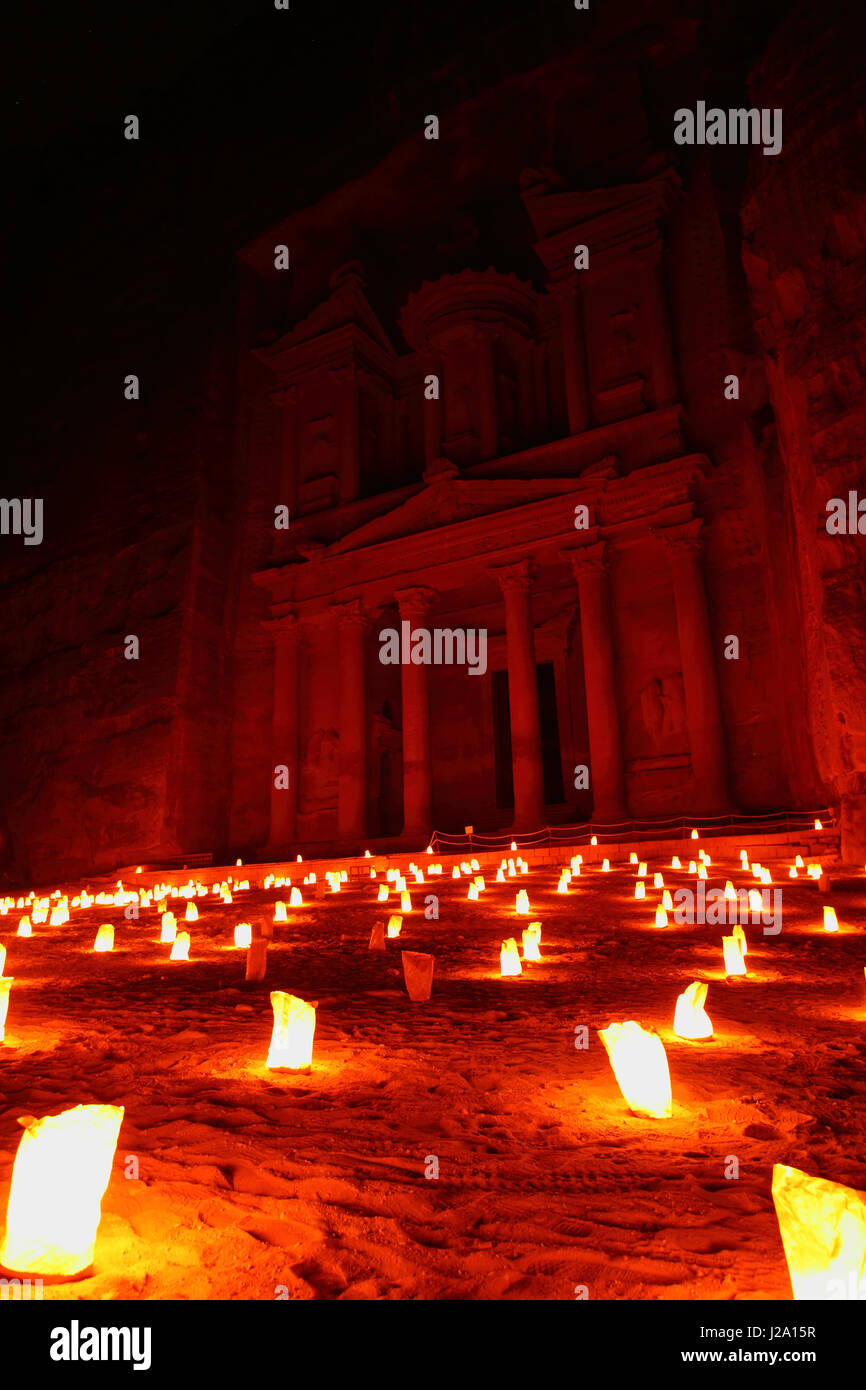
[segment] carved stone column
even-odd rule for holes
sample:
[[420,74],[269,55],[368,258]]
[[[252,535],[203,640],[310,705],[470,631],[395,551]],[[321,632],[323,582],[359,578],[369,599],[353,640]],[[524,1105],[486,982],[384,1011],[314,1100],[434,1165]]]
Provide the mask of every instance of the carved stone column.
[[[432,763],[428,671],[425,665],[401,664],[403,752],[403,790],[404,812],[403,836],[408,840],[422,840],[426,844],[432,829]],[[412,624],[424,625],[436,592],[425,587],[411,587],[395,592],[402,623],[409,622],[410,644]]]
[[295,520],[298,504],[299,484],[298,428],[297,389],[294,385],[273,393],[272,399],[281,411],[280,471],[278,503],[288,506],[292,524]]
[[561,324],[567,400],[570,434],[578,434],[588,429],[591,423],[591,414],[579,289],[575,283],[561,282],[551,285],[551,290],[558,302]]
[[651,364],[654,401],[656,409],[676,403],[679,399],[679,392],[671,327],[671,314],[669,309],[663,262],[663,247],[660,239],[637,257],[642,263],[653,321]]
[[[267,851],[274,859],[287,857],[296,837],[299,776],[299,689],[301,626],[296,615],[288,615],[263,624],[274,637],[273,695],[273,713],[270,768],[270,823]],[[277,787],[275,769],[284,766],[288,771],[288,787]]]
[[533,566],[529,558],[512,564],[490,569],[489,573],[499,584],[503,594],[505,608],[514,796],[514,828],[518,830],[535,829],[544,824],[544,783],[537,678],[531,605]]
[[339,430],[340,450],[340,503],[355,501],[360,494],[360,393],[359,372],[354,363],[335,370],[335,377],[340,386]]
[[583,659],[591,760],[590,783],[593,795],[593,818],[602,822],[612,823],[627,820],[627,810],[615,651],[612,634],[609,573],[611,557],[606,543],[602,541],[596,544],[563,552],[571,562],[578,585]]
[[359,598],[331,608],[331,614],[335,621],[339,654],[340,699],[339,706],[338,836],[344,840],[363,840],[366,836],[367,768],[367,722],[365,680],[365,635],[368,618]]
[[653,530],[667,548],[672,571],[692,766],[695,783],[695,812],[708,816],[723,814],[730,809],[723,727],[713,640],[711,632],[701,557],[703,542],[701,517],[681,525]]
[[499,454],[499,420],[496,361],[495,356],[495,337],[485,332],[478,331],[473,337],[473,347],[477,355],[480,414],[480,455],[482,462],[494,458]]

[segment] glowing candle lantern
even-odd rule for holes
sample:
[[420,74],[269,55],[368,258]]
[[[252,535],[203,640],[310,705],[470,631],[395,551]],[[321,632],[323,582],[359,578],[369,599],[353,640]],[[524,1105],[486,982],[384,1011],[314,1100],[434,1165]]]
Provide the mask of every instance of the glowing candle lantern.
[[5,1026],[7,1017],[11,987],[15,977],[4,977],[0,978],[0,1042],[3,1042],[5,1038]]
[[467,894],[467,898],[472,901],[477,901],[479,897],[479,891],[477,885],[473,882],[469,887]]
[[748,951],[748,945],[745,932],[742,926],[738,923],[733,925],[732,935],[739,945],[741,955],[744,959]]
[[500,971],[502,977],[518,975],[522,973],[522,968],[519,954],[516,939],[510,938],[502,942],[500,957]]
[[250,923],[238,923],[234,929],[234,947],[241,949],[246,949],[251,945],[252,937],[252,928]]
[[[407,885],[405,877],[401,875],[398,875],[395,881],[395,891],[401,892],[406,891]],[[469,872],[469,866],[467,866],[467,872]]]
[[475,884],[479,891],[479,892],[483,892],[485,889],[485,880],[483,875],[477,875],[475,879]]
[[695,981],[688,986],[684,993],[678,996],[675,1009],[674,1031],[677,1036],[691,1040],[705,1039],[713,1036],[712,1024],[704,1008],[707,992],[707,983]]
[[639,865],[637,873],[637,877],[641,878],[645,878],[647,875],[647,864],[645,861],[641,861]]
[[539,946],[540,936],[540,929],[537,924],[531,924],[522,931],[522,948],[523,960],[541,961]]
[[461,872],[459,866],[454,865],[452,869],[452,879],[459,879],[461,876]]
[[277,901],[274,906],[274,913],[273,922],[288,922],[286,903],[283,901]]
[[637,1114],[658,1118],[669,1118],[672,1114],[672,1092],[666,1053],[661,1039],[654,1030],[646,1030],[633,1020],[622,1023],[613,1023],[606,1029],[599,1031],[620,1089],[631,1111]]
[[515,908],[515,912],[520,915],[528,915],[530,910],[530,905],[527,890],[519,890],[516,896]]
[[742,956],[739,941],[733,936],[723,936],[723,950],[725,974],[730,977],[747,975],[746,967]]
[[497,871],[495,882],[500,883],[505,882],[505,874],[501,866]]
[[763,868],[761,864],[753,861],[751,868],[752,869],[753,878],[760,879],[763,873]]
[[101,1201],[109,1181],[112,1162],[125,1109],[108,1105],[81,1105],[27,1124],[16,1154],[9,1197],[5,1240],[0,1255],[0,1261],[7,1270],[68,1279],[92,1267],[96,1237],[101,1215]]
[[167,901],[163,898],[158,902],[157,906],[157,910],[160,914],[164,913],[167,909]]
[[750,872],[750,864],[748,860],[742,860],[741,863],[741,868],[743,872]]
[[725,900],[736,900],[736,891],[731,880],[727,880],[725,885],[724,896]]
[[749,856],[747,849],[740,849],[739,853],[739,857],[741,861],[747,861]]
[[29,916],[24,916],[20,919],[17,931],[17,937],[32,937],[32,924]]
[[387,901],[389,896],[389,889],[387,883],[383,883],[379,885],[377,900],[379,903]]
[[332,893],[339,893],[341,890],[341,881],[339,877],[336,877],[331,880],[330,888]]
[[641,900],[645,898],[645,884],[643,880],[639,880],[636,884],[634,894],[635,899]]
[[473,858],[470,862],[470,867],[473,872],[480,872],[480,864],[477,858]]
[[415,873],[415,880],[416,884],[423,884],[425,880],[423,872],[419,868]]
[[800,868],[804,867],[804,862],[801,854],[797,854],[795,861],[795,867],[799,869]]
[[706,865],[703,863],[701,863],[697,871],[697,878],[703,880],[707,880],[708,876]]
[[602,872],[610,872],[610,862],[608,858],[604,858],[602,865]]
[[669,890],[666,889],[663,894],[662,901],[662,907],[667,911],[673,911],[673,905],[672,896]]
[[664,888],[664,882],[663,875],[659,872],[655,872],[654,876],[653,885],[654,889]]
[[517,845],[515,841],[511,841],[510,847],[511,851],[516,851],[517,849]]
[[316,1013],[316,1004],[310,1004],[284,991],[272,991],[270,997],[274,1015],[274,1026],[266,1066],[271,1069],[282,1068],[294,1071],[307,1071],[311,1070]]
[[672,857],[671,868],[678,871],[681,867],[681,862],[678,856],[675,855]]
[[838,932],[839,926],[835,909],[831,906],[825,905],[823,909],[823,922],[824,930],[828,932]]
[[562,894],[567,894],[569,890],[569,883],[564,877],[559,879],[556,892]]
[[822,823],[820,819],[816,819],[814,823],[814,829],[819,830],[823,829]]
[[520,872],[522,874],[528,874],[529,868],[528,862],[521,860],[519,864]]
[[696,840],[699,838],[698,831],[693,828],[691,832],[691,839]]
[[630,861],[629,859],[630,864],[638,864],[638,857],[635,852],[631,852],[630,857]]
[[114,925],[103,925],[99,927],[93,948],[95,952],[109,952],[113,950],[114,946]]
[[748,897],[749,901],[749,910],[752,915],[761,913],[762,909],[762,896],[760,892],[754,889],[749,891]]
[[292,887],[290,895],[290,900],[289,905],[294,908],[303,906],[303,901],[300,889],[296,887]]
[[597,836],[593,835],[590,841],[591,846],[597,846],[598,842]]
[[401,912],[405,914],[409,913],[413,910],[412,907],[411,894],[407,891],[401,891]]
[[230,890],[227,889],[220,894],[222,903],[228,905],[232,904],[233,900],[232,894]]
[[402,916],[398,915],[391,915],[388,920],[387,927],[387,936],[391,939],[399,937],[402,927]]
[[197,921],[199,916],[197,907],[195,903],[189,902],[186,907],[184,921],[191,922]]
[[657,906],[655,914],[655,927],[667,927],[668,923],[668,919],[667,912],[664,906]]
[[516,876],[516,868],[515,863],[513,859],[508,859],[507,870],[508,876]]
[[176,921],[174,914],[171,911],[162,913],[160,943],[173,943],[176,939],[177,928]]
[[834,1182],[815,1177],[787,1165],[775,1164],[773,1169],[772,1194],[795,1301],[862,1300],[866,1295],[866,1194]]
[[579,864],[575,864],[572,870],[573,877],[581,876],[581,869]]
[[789,878],[794,879],[798,878],[798,872],[796,866],[791,866],[789,869]]
[[761,878],[762,885],[771,885],[773,880],[768,869],[762,867]]
[[432,954],[417,952],[402,951],[401,956],[406,987],[410,1000],[414,1002],[422,1002],[430,999],[435,958]]
[[170,960],[175,961],[188,961],[189,957],[190,938],[190,934],[186,932],[179,932],[176,937],[173,943],[170,955]]
[[690,860],[688,867],[688,873],[691,875],[697,875],[697,864],[695,860]]

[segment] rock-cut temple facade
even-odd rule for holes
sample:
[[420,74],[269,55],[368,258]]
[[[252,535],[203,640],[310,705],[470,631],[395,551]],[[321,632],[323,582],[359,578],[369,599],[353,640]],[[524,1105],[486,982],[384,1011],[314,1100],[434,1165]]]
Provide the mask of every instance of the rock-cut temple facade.
[[[426,843],[431,832],[487,831],[838,807],[850,857],[866,846],[866,536],[828,532],[827,502],[866,488],[862,467],[866,234],[857,179],[864,78],[841,31],[827,32],[808,71],[790,58],[807,44],[796,17],[777,27],[739,96],[785,113],[782,149],[677,146],[673,110],[702,97],[693,29],[677,21],[610,37],[600,23],[589,43],[477,71],[445,70],[435,139],[423,112],[386,154],[240,248],[229,310],[200,353],[207,365],[187,390],[181,377],[130,449],[122,509],[111,492],[123,446],[106,447],[105,503],[113,546],[101,557],[98,525],[83,526],[94,606],[31,616],[33,647],[8,653],[22,669],[3,710],[20,740],[8,739],[4,842],[36,874],[208,852],[270,857]],[[477,660],[387,660],[388,636],[420,633],[473,636]],[[64,695],[46,720],[40,651],[64,647]],[[122,661],[123,633],[141,634],[139,666]]]

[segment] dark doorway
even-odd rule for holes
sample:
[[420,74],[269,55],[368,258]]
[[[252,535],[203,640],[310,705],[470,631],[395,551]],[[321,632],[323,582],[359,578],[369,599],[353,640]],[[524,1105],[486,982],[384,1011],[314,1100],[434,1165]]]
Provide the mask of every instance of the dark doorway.
[[514,803],[509,691],[507,669],[493,672],[493,702],[496,802],[497,808],[513,808]]
[[[564,792],[556,701],[555,676],[553,662],[544,662],[536,667],[541,734],[545,805],[563,804]],[[496,804],[498,808],[513,809],[514,802],[508,670],[493,671],[493,707],[496,790]]]

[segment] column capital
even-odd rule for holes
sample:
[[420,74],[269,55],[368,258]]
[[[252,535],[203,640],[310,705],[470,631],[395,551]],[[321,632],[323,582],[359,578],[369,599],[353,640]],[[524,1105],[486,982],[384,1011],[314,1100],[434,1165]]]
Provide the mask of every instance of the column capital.
[[651,528],[652,534],[663,541],[670,555],[674,559],[689,555],[697,555],[703,550],[705,536],[701,529],[704,525],[703,518],[697,517],[690,521],[670,527]]
[[537,567],[531,556],[509,564],[487,568],[487,572],[500,586],[504,595],[517,592],[531,592],[533,581],[537,574]]
[[423,586],[411,586],[394,591],[394,597],[397,602],[401,618],[411,619],[425,617],[437,596],[435,589]]
[[371,620],[372,615],[365,607],[360,597],[355,597],[340,603],[332,604],[327,611],[329,617],[343,626],[365,628]]
[[605,575],[610,572],[612,559],[612,548],[603,540],[590,545],[571,548],[560,553],[570,561],[575,576],[578,582],[585,577],[597,575]]
[[261,625],[265,630],[271,633],[275,643],[292,646],[299,644],[303,637],[304,622],[297,614],[288,613],[279,617],[263,621]]

